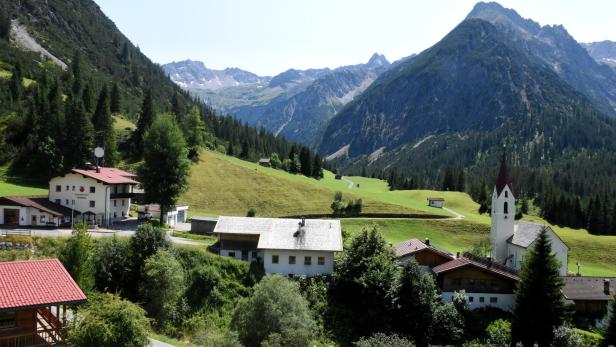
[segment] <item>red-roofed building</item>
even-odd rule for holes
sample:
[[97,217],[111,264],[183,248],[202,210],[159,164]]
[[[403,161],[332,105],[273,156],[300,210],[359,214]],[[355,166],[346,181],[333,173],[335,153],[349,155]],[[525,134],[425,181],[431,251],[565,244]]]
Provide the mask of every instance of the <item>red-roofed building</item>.
[[134,179],[136,175],[116,168],[98,167],[89,169],[74,169],[62,176],[52,178],[49,183],[49,200],[55,203],[76,211],[82,219],[91,224],[108,225],[113,222],[128,217],[131,201],[135,194],[135,189],[139,182]]
[[86,302],[86,296],[60,262],[56,259],[19,261],[11,262],[0,262],[0,346],[35,346],[64,344],[66,336],[67,307]]
[[466,253],[462,256],[437,266],[432,269],[437,277],[437,283],[442,291],[442,297],[445,302],[451,302],[455,293],[464,290],[469,301],[469,308],[473,309],[490,306],[506,310],[510,309],[514,301],[514,290],[519,279],[517,271],[505,266],[492,261],[490,258],[482,258]]

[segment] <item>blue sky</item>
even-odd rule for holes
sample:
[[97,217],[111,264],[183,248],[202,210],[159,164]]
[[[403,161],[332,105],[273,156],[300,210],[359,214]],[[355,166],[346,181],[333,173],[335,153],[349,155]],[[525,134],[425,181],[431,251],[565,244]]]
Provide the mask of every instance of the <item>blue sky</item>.
[[[126,36],[154,61],[161,64],[185,59],[202,60],[209,68],[237,67],[263,75],[273,75],[291,68],[307,68],[334,67],[365,62],[375,52],[383,53],[391,61],[419,52],[433,45],[463,19],[475,4],[476,0],[373,0],[173,0],[95,0]],[[616,40],[616,0],[504,0],[500,2],[503,6],[514,9],[524,17],[533,19],[541,24],[561,24],[580,42]]]

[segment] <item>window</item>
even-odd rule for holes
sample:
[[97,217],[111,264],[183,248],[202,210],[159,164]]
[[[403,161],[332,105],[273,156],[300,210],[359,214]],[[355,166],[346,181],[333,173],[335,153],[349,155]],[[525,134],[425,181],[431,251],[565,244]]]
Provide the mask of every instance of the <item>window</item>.
[[508,214],[508,202],[504,202],[503,207],[503,213]]
[[490,303],[497,303],[497,297],[490,297]]
[[66,187],[66,191],[69,191],[70,189],[68,185]]
[[95,187],[94,186],[90,186],[90,193],[95,193]]
[[60,185],[56,185],[56,192],[61,192],[61,186]]
[[486,286],[486,281],[484,280],[479,280],[479,286],[483,288],[484,287]]
[[89,207],[94,208],[95,206],[95,201],[91,200],[89,202]]
[[7,328],[12,328],[16,326],[16,313],[13,311],[9,311],[5,312],[0,312],[0,329]]
[[69,199],[66,199],[66,205],[69,205]]
[[[57,204],[61,204],[61,199],[55,199],[55,203]],[[68,204],[68,199],[67,202]]]
[[468,281],[471,286],[474,286],[475,284],[475,280],[473,279],[469,279]]
[[508,192],[509,191],[505,190],[505,198],[509,197],[508,196]]
[[272,263],[274,264],[278,264],[279,262],[279,256],[277,255],[272,255]]
[[311,265],[312,261],[312,260],[311,256],[305,256],[304,259],[304,265]]
[[319,256],[318,259],[318,265],[324,265],[325,263],[325,257],[321,256]]
[[255,259],[258,257],[258,252],[256,251],[252,251],[252,258]]
[[289,256],[289,264],[296,264],[296,257],[294,256]]
[[117,200],[113,200],[114,207],[118,206],[117,205]]
[[75,205],[75,200],[71,200],[71,205]]
[[122,200],[122,206],[125,206],[125,200]]
[[486,300],[485,299],[484,297],[479,297],[479,302],[482,303]]
[[72,186],[72,191],[75,191],[75,186]]
[[40,223],[45,223],[45,215],[40,215]]
[[115,218],[117,218],[117,212],[114,211],[113,216]]
[[230,252],[229,251],[228,256],[231,257],[235,258],[235,252]]
[[117,193],[117,186],[114,186],[114,193]]
[[469,299],[469,302],[474,302],[474,297],[471,296],[467,299]]

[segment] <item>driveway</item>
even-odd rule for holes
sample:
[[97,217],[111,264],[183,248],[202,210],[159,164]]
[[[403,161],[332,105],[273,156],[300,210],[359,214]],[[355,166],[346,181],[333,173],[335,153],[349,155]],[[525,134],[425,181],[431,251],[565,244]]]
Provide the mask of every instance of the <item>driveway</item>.
[[152,347],[174,347],[176,346],[157,340],[156,340],[152,338],[148,338],[149,342],[149,345]]

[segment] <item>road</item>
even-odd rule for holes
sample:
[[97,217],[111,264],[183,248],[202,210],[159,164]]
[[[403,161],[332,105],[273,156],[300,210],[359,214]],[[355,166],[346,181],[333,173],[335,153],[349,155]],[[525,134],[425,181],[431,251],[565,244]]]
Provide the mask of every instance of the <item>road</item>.
[[465,217],[465,216],[459,213],[454,211],[454,210],[444,207],[443,208],[444,210],[456,216],[456,217],[452,219],[464,219]]
[[355,185],[356,184],[352,181],[344,177],[342,177],[342,181],[343,180],[349,183],[348,186],[349,189],[352,189]]
[[149,345],[152,347],[174,347],[176,346],[157,340],[156,340],[152,338],[148,338],[149,342]]

